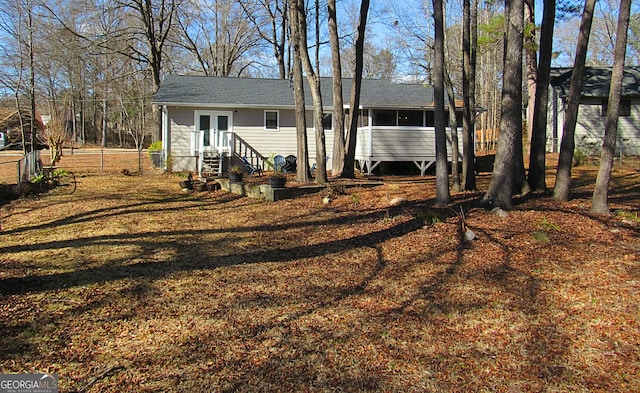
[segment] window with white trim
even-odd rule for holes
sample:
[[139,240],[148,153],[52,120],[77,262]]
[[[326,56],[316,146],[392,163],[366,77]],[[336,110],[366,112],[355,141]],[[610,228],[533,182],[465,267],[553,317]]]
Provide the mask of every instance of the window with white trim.
[[[630,117],[631,115],[631,101],[627,99],[622,99],[620,100],[619,109],[619,114],[618,112],[619,117]],[[608,106],[608,99],[604,100],[602,100],[601,109],[601,116],[606,118]]]
[[279,111],[269,110],[268,112],[267,109],[264,113],[264,126],[265,130],[270,131],[278,131],[279,129]]
[[332,113],[323,113],[323,122],[322,120],[323,128],[326,132],[327,131],[333,130]]

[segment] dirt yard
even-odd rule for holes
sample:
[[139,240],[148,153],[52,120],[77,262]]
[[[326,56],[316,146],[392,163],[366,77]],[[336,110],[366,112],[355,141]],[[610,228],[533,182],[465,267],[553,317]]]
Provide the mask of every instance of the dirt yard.
[[[43,196],[11,203],[0,208],[0,373],[58,373],[61,392],[233,391],[350,392],[625,392],[640,391],[640,161],[628,161],[616,168],[611,201],[614,214],[609,217],[588,215],[595,166],[574,168],[574,200],[564,204],[545,198],[521,200],[504,219],[473,206],[483,192],[456,194],[449,209],[433,209],[434,178],[384,178],[385,185],[372,188],[332,188],[333,201],[325,206],[322,193],[270,204],[221,192],[185,193],[178,187],[178,176],[78,176],[78,189],[70,196]],[[467,242],[462,234],[461,209],[477,239]],[[406,199],[401,206],[390,206],[389,201],[397,196]],[[481,176],[481,188],[486,188],[489,174]]]

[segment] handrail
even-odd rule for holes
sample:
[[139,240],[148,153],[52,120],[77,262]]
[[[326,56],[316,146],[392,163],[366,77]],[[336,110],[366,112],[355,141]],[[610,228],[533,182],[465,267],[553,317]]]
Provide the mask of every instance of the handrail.
[[233,149],[231,153],[241,158],[246,158],[250,164],[255,166],[259,165],[261,168],[265,169],[265,163],[269,160],[260,153],[248,143],[243,139],[235,133],[231,133],[232,145]]

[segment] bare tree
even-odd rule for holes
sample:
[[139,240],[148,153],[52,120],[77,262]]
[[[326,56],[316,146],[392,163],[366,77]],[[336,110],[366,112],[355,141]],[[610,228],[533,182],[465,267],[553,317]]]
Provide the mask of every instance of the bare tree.
[[358,25],[355,44],[355,59],[354,74],[352,82],[350,101],[350,111],[348,121],[349,126],[347,132],[344,165],[343,171],[340,177],[347,178],[353,178],[355,175],[355,152],[357,137],[360,100],[360,93],[362,81],[363,70],[364,44],[366,28],[366,24],[369,8],[369,0],[362,0],[361,2]]
[[[18,115],[18,120],[20,124],[21,138],[23,142],[27,140],[26,127],[23,120],[23,115],[21,97],[24,92],[24,71],[26,67],[28,49],[28,39],[25,38],[23,30],[25,24],[25,4],[20,0],[16,0],[15,2],[8,4],[4,7],[0,8],[0,31],[2,31],[4,36],[0,43],[4,54],[2,67],[0,68],[1,76],[0,80],[3,86],[13,91],[14,99]],[[23,154],[27,154],[27,145],[22,143]]]
[[235,0],[218,0],[204,3],[195,1],[188,3],[183,3],[180,12],[180,17],[175,19],[181,34],[175,44],[184,48],[195,58],[201,72],[206,75],[227,76],[234,74],[240,75],[258,56],[251,56],[259,47],[260,39],[256,29],[247,18],[240,3]]
[[524,13],[524,41],[525,63],[527,88],[526,127],[528,141],[530,143],[532,134],[533,122],[533,117],[535,102],[535,96],[537,85],[536,79],[538,66],[537,61],[536,27],[535,22],[535,0],[525,0]]
[[305,7],[303,0],[291,0],[291,6],[296,14],[296,19],[297,23],[292,24],[292,29],[297,29],[296,34],[299,34],[299,42],[301,59],[310,86],[314,107],[314,126],[316,134],[316,167],[315,182],[319,184],[324,184],[327,182],[326,165],[326,152],[323,122],[323,111],[322,96],[319,76],[316,68],[312,65],[307,44],[307,24]]
[[288,28],[289,0],[239,0],[239,3],[243,9],[245,16],[256,28],[260,37],[271,47],[278,66],[278,74],[280,79],[286,79],[290,72],[290,63],[287,44],[288,40],[288,36],[287,32]]
[[[160,86],[166,46],[169,42],[169,36],[173,30],[176,19],[178,4],[175,0],[116,0],[115,5],[131,11],[136,23],[128,27],[126,31],[116,32],[128,36],[127,42],[130,44],[126,51],[122,51],[121,53],[142,64],[147,65],[151,75],[154,94]],[[161,140],[161,113],[158,107],[153,106],[155,125],[152,137],[153,141]]]
[[501,101],[502,113],[500,119],[500,135],[493,172],[489,188],[483,199],[484,203],[493,206],[508,209],[512,207],[512,194],[515,178],[517,146],[517,139],[522,139],[522,80],[523,24],[523,0],[505,0],[505,19],[506,23],[504,69],[504,76]]
[[450,196],[449,192],[447,158],[446,136],[444,111],[444,70],[445,66],[444,57],[444,46],[445,36],[444,27],[443,4],[442,0],[433,0],[433,15],[435,27],[434,38],[434,70],[433,74],[434,84],[434,94],[435,112],[434,116],[435,130],[436,164],[436,196],[435,205],[441,207],[446,206],[449,202]]
[[302,64],[300,42],[302,38],[298,27],[300,23],[298,19],[299,15],[296,7],[289,7],[291,27],[291,41],[293,48],[293,73],[292,78],[294,93],[297,142],[297,179],[301,182],[305,182],[309,180],[309,161],[307,143],[305,98],[304,89]]
[[600,166],[597,177],[590,210],[592,213],[609,214],[610,212],[607,199],[608,197],[608,188],[610,180],[617,134],[619,112],[627,44],[627,33],[629,25],[631,0],[620,0],[619,15],[618,21],[614,59],[614,65],[610,85],[606,118],[604,140]]
[[333,123],[334,135],[332,159],[332,176],[339,176],[342,172],[344,165],[345,153],[344,118],[342,78],[342,70],[337,22],[336,0],[328,0],[329,34],[331,48],[332,66],[333,98]]
[[553,35],[555,22],[556,4],[556,0],[545,0],[544,3],[542,23],[540,33],[540,46],[539,65],[536,78],[537,82],[537,87],[535,91],[535,102],[533,108],[533,117],[529,166],[528,179],[529,185],[532,191],[537,192],[546,192],[546,137],[548,98],[548,93],[550,78],[550,70],[552,57]]
[[476,62],[477,40],[477,1],[473,0],[473,8],[470,0],[463,0],[463,67],[462,71],[463,87],[463,147],[462,170],[462,189],[470,191],[476,189],[475,168],[475,129],[476,111],[475,107],[476,103]]
[[578,39],[576,47],[576,54],[571,78],[569,94],[567,100],[563,128],[563,132],[553,197],[555,200],[565,201],[569,199],[569,192],[571,181],[571,168],[575,146],[574,140],[578,111],[582,88],[587,51],[593,18],[593,14],[595,6],[596,0],[586,0],[582,17]]

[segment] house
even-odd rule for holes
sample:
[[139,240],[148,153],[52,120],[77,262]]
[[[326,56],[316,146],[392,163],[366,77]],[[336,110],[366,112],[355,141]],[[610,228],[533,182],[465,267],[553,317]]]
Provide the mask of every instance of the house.
[[[162,126],[163,152],[169,170],[182,171],[224,173],[230,157],[245,158],[253,164],[263,165],[271,155],[297,155],[293,88],[290,81],[279,79],[259,79],[201,76],[167,76],[154,97],[153,103],[162,107]],[[359,113],[359,127],[357,137],[356,158],[363,173],[370,173],[382,162],[407,161],[415,163],[422,175],[435,160],[433,87],[419,84],[398,84],[381,80],[363,80]],[[326,147],[329,161],[333,145],[332,96],[332,79],[323,78],[322,83],[325,118],[324,122]],[[308,86],[306,88],[307,120],[309,156],[312,164],[315,159],[315,141],[312,117],[312,100]],[[344,80],[344,101],[348,107],[351,80]]]
[[[0,108],[0,132],[3,136],[4,144],[1,148],[14,149],[22,149],[22,136],[23,132],[29,137],[31,122],[31,114],[27,111],[23,110],[20,117],[19,110]],[[34,126],[36,130],[37,148],[41,149],[46,147],[46,142],[44,134],[46,127],[41,114],[37,111]],[[30,138],[26,143],[30,146]]]
[[[605,122],[612,67],[586,67],[585,72],[575,133],[575,140],[576,148],[587,153],[598,153],[602,146],[605,127]],[[640,155],[640,67],[625,67],[620,108],[616,146],[618,152],[627,155]],[[563,133],[564,111],[570,87],[572,68],[553,68],[550,75],[551,95],[550,107],[547,126],[547,151],[558,152]]]

